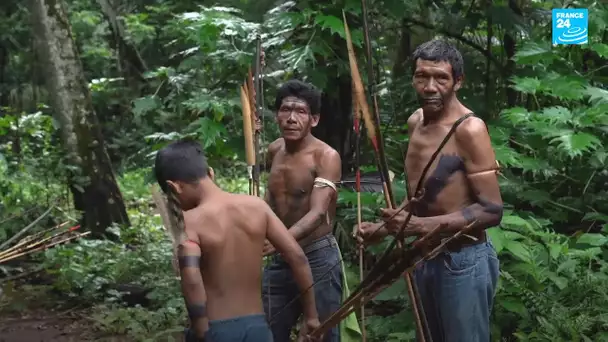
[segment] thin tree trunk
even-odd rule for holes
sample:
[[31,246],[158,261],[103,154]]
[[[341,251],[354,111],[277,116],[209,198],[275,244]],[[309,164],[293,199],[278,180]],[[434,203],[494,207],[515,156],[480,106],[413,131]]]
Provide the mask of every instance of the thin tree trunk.
[[30,8],[36,41],[40,54],[43,69],[46,75],[46,85],[49,91],[49,97],[55,117],[59,123],[70,176],[70,188],[73,194],[75,207],[83,212],[82,226],[92,231],[98,236],[103,234],[112,223],[130,224],[120,190],[116,181],[99,126],[96,114],[93,108],[87,83],[74,41],[63,0],[30,0]]

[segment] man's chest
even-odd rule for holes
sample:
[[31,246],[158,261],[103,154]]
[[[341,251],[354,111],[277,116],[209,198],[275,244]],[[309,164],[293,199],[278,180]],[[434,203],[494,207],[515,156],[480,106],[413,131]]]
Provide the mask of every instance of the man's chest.
[[[408,177],[409,193],[413,195],[416,188],[424,189],[424,191],[429,191],[436,194],[428,195],[435,196],[450,184],[453,175],[465,170],[464,158],[462,157],[456,142],[453,136],[449,138],[435,157],[434,155],[440,147],[449,130],[442,127],[432,129],[424,130],[412,133],[405,158],[405,167]],[[423,174],[428,164],[429,166],[427,172]]]
[[313,156],[309,154],[290,156],[291,155],[277,154],[273,159],[268,181],[270,191],[277,194],[285,191],[290,192],[297,191],[303,193],[311,192],[314,185],[314,180],[316,176],[316,165]]

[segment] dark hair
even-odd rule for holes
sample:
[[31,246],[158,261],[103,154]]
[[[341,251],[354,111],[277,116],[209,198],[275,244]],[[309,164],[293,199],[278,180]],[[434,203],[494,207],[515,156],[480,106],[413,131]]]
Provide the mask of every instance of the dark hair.
[[458,49],[455,46],[444,40],[436,39],[424,43],[418,46],[413,53],[412,57],[413,63],[413,70],[415,71],[417,59],[420,59],[430,61],[442,62],[447,62],[451,65],[453,78],[455,80],[464,74],[464,64],[462,56]]
[[320,114],[321,104],[321,92],[311,84],[303,82],[299,80],[294,79],[286,82],[278,89],[275,104],[275,110],[279,109],[284,98],[292,96],[305,101],[308,105],[312,114]]
[[204,179],[208,174],[208,165],[201,145],[196,141],[187,138],[171,143],[157,152],[155,160],[154,173],[157,181],[164,192],[167,193],[168,188],[167,184],[167,180],[194,183],[201,179]]

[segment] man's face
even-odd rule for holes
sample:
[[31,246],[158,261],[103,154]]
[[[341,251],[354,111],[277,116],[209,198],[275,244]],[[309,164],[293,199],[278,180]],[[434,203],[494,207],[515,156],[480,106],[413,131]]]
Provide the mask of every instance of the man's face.
[[286,140],[296,141],[305,138],[311,131],[311,129],[317,125],[319,120],[319,114],[313,114],[310,112],[310,108],[306,101],[295,97],[286,97],[283,100],[277,112],[276,117],[282,136]]
[[437,62],[418,59],[416,62],[416,68],[413,78],[413,85],[416,91],[423,110],[425,114],[436,115],[440,114],[447,102],[451,99],[454,94],[461,86],[462,78],[455,80],[452,75],[452,68],[448,61]]

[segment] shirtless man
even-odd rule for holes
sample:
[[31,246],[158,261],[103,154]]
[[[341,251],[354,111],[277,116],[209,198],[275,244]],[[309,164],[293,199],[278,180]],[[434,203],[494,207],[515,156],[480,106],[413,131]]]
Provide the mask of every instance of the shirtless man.
[[[342,271],[339,264],[341,259],[336,240],[332,233],[332,222],[335,212],[337,195],[334,183],[341,180],[341,159],[336,150],[311,135],[311,129],[318,124],[321,101],[321,93],[311,85],[297,80],[290,80],[278,89],[275,105],[277,109],[276,118],[282,137],[269,144],[268,161],[271,166],[265,199],[303,249],[309,261],[315,282],[314,288],[319,316],[322,322],[341,305],[342,285]],[[270,322],[275,341],[286,342],[290,340],[289,335],[303,309],[297,303],[287,304],[298,295],[298,290],[294,283],[291,272],[282,258],[272,257],[270,263],[264,271],[262,292],[265,310]],[[339,342],[339,327],[327,332],[324,338],[326,342]],[[267,244],[265,254],[273,254],[272,244]]]
[[[499,262],[495,251],[485,233],[485,229],[500,224],[503,206],[497,178],[497,164],[485,122],[474,116],[466,116],[472,112],[460,102],[456,95],[463,82],[463,60],[459,51],[448,43],[438,39],[423,44],[416,49],[412,59],[415,63],[413,84],[422,106],[408,118],[408,127],[410,140],[405,160],[410,195],[415,190],[419,182],[425,182],[421,202],[411,202],[412,217],[405,229],[406,235],[421,236],[443,223],[442,233],[451,236],[476,220],[470,233],[477,241],[464,236],[448,244],[444,252],[415,270],[414,275],[431,333],[434,342],[490,342],[490,317],[499,271]],[[378,234],[385,235],[393,233],[401,227],[407,215],[404,211],[393,219],[388,219],[397,211],[393,209],[382,209],[382,219],[388,222],[387,227],[374,235],[377,223],[363,223],[359,229],[360,238],[367,239]],[[440,143],[460,118],[461,122],[430,168],[424,180],[420,179],[423,170]]]
[[257,197],[232,194],[223,191],[213,183],[213,171],[208,166],[201,146],[197,142],[182,140],[169,145],[158,152],[155,163],[155,177],[166,194],[170,185],[176,192],[184,212],[185,241],[180,244],[177,251],[181,277],[181,285],[192,327],[186,334],[187,341],[227,342],[269,342],[273,340],[264,314],[260,293],[263,248],[267,239],[279,250],[292,271],[297,288],[304,293],[300,301],[304,314],[304,323],[299,340],[304,340],[305,334],[319,326],[314,291],[308,290],[313,283],[311,271],[304,252],[265,202]]

